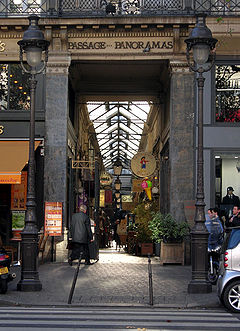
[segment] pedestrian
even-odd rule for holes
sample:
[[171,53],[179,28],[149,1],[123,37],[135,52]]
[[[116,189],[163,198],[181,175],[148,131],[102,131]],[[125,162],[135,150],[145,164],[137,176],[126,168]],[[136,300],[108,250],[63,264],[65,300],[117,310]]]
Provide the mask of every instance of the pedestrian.
[[230,186],[228,187],[227,188],[227,194],[224,198],[223,196],[222,204],[229,205],[237,206],[240,207],[240,202],[239,197],[233,194],[234,189],[232,189],[234,188]]
[[223,234],[224,232],[223,227],[219,218],[213,212],[215,208],[210,208],[211,211],[212,209],[212,213],[210,215],[209,219],[205,221],[205,225],[209,233],[208,242],[208,248],[210,249],[214,249],[218,246],[220,245],[221,246],[223,242]]
[[231,218],[230,216],[230,219],[226,221],[226,226],[229,227],[236,227],[240,226],[240,207],[238,206],[234,206],[233,209],[233,213]]
[[[213,216],[214,219],[219,221],[224,229],[225,225],[225,217],[224,217],[222,218],[219,213],[219,208],[215,207],[216,208],[212,208],[212,212]],[[222,219],[224,218],[224,220]]]
[[93,241],[93,235],[91,229],[90,219],[88,215],[86,215],[87,209],[88,208],[84,205],[80,205],[79,211],[80,212],[73,214],[71,221],[70,229],[70,233],[72,238],[72,242],[73,246],[71,255],[68,260],[69,265],[72,265],[72,261],[79,258],[81,252],[82,252],[85,259],[85,265],[90,265],[90,259],[89,246],[88,248],[89,243]]

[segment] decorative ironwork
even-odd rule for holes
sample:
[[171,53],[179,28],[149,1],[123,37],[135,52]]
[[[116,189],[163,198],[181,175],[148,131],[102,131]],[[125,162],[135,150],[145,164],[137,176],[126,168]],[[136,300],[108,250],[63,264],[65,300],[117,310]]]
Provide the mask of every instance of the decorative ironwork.
[[206,12],[209,16],[214,15],[218,16],[233,15],[240,15],[240,0],[180,0],[58,0],[0,0],[0,16],[5,17],[28,16],[31,14],[36,14],[43,17],[49,16],[62,17],[71,17],[69,16],[82,17],[87,16],[91,17],[106,16],[110,15],[115,16],[140,15],[144,16],[149,15],[194,15],[199,12]]
[[101,104],[101,103],[94,105],[88,104],[89,115],[94,127],[94,131],[92,134],[96,135],[101,153],[104,157],[103,161],[105,168],[112,168],[116,160],[120,160],[124,169],[130,169],[130,161],[137,152],[139,148],[140,141],[143,133],[142,133],[150,107],[147,102],[141,103],[141,107],[137,102],[107,102]]
[[216,122],[240,122],[240,65],[233,65],[229,66],[216,66]]

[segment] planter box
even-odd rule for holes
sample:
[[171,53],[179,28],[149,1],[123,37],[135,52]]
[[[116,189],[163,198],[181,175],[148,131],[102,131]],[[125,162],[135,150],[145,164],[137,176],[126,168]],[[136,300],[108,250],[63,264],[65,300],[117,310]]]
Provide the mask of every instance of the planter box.
[[142,243],[140,244],[141,246],[141,255],[144,256],[146,255],[147,257],[148,254],[153,255],[153,243]]
[[155,256],[161,257],[160,256],[160,251],[161,243],[155,243],[154,246],[154,250]]
[[161,242],[161,248],[160,261],[160,265],[167,264],[180,264],[184,265],[184,242],[180,243],[167,243]]

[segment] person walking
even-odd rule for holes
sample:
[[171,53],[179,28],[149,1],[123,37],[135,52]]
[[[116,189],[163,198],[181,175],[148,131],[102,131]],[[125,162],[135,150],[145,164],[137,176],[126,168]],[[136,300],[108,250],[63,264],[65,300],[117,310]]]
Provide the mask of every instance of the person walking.
[[90,260],[90,255],[89,251],[88,244],[93,241],[93,235],[91,229],[90,219],[88,215],[86,215],[87,209],[86,205],[81,205],[78,213],[73,214],[71,221],[70,230],[70,235],[71,233],[73,247],[71,255],[68,260],[69,265],[72,265],[72,261],[79,258],[81,252],[82,252],[84,257],[85,257],[85,265],[91,265]]

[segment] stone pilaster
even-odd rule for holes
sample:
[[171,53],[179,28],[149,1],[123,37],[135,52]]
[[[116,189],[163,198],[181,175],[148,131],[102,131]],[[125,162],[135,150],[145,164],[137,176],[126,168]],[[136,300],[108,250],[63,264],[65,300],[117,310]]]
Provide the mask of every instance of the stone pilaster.
[[[66,54],[56,55],[58,54],[51,54],[48,62],[46,76],[46,103],[45,126],[45,150],[44,173],[44,185],[45,201],[59,202],[63,202],[63,230],[65,234],[66,215],[67,187],[67,130],[68,108],[68,70],[70,63],[70,57]],[[64,240],[56,245],[56,261],[65,260],[67,252],[65,242],[64,244],[65,235],[60,239]],[[61,245],[64,245],[64,250],[62,249]]]
[[195,109],[195,88],[194,73],[190,72],[187,63],[170,61],[171,80],[170,103],[170,138],[169,149],[170,171],[171,176],[170,185],[170,211],[177,221],[182,221],[186,219],[184,209],[184,201],[194,199],[194,127],[195,123],[194,119]]

